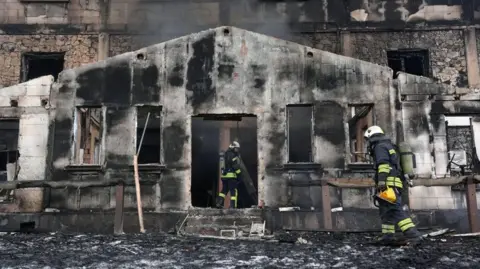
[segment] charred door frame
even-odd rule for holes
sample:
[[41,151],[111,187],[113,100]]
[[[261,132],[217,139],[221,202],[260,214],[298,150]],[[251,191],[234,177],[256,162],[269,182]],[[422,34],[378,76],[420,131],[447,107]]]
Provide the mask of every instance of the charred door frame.
[[[255,201],[258,205],[261,199],[260,196],[260,172],[259,161],[260,159],[258,142],[259,116],[255,114],[235,113],[228,114],[224,113],[206,113],[204,114],[196,114],[189,117],[191,137],[194,135],[193,130],[193,119],[197,118],[201,118],[209,120],[218,121],[222,122],[232,118],[239,118],[241,122],[242,118],[255,118],[255,123],[256,149],[256,161],[255,161],[257,169],[255,178],[257,186],[256,191],[257,201]],[[193,139],[194,138],[190,138],[190,169],[190,182],[188,183],[189,187],[189,196],[190,205],[195,208],[205,208],[203,207],[193,206],[192,195],[193,169]],[[220,178],[220,167],[219,165],[218,173],[218,177],[217,188],[216,192],[214,196],[216,198],[218,194],[220,185],[219,186]],[[220,151],[224,151],[223,147]],[[221,158],[219,154],[218,159]]]

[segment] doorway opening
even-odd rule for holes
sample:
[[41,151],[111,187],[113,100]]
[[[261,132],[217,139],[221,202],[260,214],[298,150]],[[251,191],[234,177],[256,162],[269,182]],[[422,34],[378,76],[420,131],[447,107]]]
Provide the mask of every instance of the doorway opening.
[[[256,116],[252,115],[238,114],[217,114],[213,115],[201,115],[192,117],[192,174],[191,191],[192,205],[195,207],[214,207],[216,199],[221,188],[220,169],[220,153],[225,152],[232,141],[238,141],[240,144],[240,155],[245,167],[246,171],[242,171],[243,175],[243,181],[238,187],[238,199],[237,208],[249,208],[254,205],[257,205],[258,175],[257,134],[257,121]],[[229,208],[229,199],[226,200],[224,207]],[[254,189],[247,186],[250,179]],[[229,198],[230,194],[226,197]]]

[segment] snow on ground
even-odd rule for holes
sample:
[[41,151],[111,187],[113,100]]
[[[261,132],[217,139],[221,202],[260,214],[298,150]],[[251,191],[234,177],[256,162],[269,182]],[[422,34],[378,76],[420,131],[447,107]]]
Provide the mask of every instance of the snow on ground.
[[106,235],[63,234],[25,234],[16,233],[0,235],[1,268],[165,268],[335,268],[403,268],[480,268],[480,238],[470,238],[436,237],[426,241],[422,246],[414,248],[397,248],[372,246],[364,243],[374,238],[365,234],[315,234],[289,235],[301,239],[296,241],[304,244],[250,241],[209,239],[193,237],[180,237],[162,234],[124,235],[120,236]]

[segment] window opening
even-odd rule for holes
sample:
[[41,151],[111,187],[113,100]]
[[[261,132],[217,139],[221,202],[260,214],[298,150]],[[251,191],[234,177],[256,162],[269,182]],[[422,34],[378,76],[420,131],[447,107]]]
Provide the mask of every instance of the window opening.
[[473,147],[473,140],[471,124],[471,117],[467,116],[446,116],[445,118],[447,137],[447,146],[449,161],[447,169],[450,171],[451,175],[463,175],[471,172],[472,167]]
[[[140,153],[138,157],[138,164],[157,164],[161,163],[161,107],[149,106],[142,106],[137,108],[137,120],[136,143],[136,151],[137,153],[141,142],[141,148]],[[144,132],[143,141],[141,141],[142,135]]]
[[288,144],[289,162],[295,163],[304,162],[312,162],[312,129],[313,109],[313,105],[287,105]]
[[397,72],[399,71],[415,75],[428,77],[429,71],[429,55],[428,50],[424,49],[418,50],[401,50],[387,51],[388,66],[393,69],[393,78],[397,78]]
[[[0,181],[12,181],[16,180],[18,175],[19,169],[18,163],[19,153],[18,148],[19,126],[19,119],[0,119]],[[0,202],[8,201],[13,193],[13,191],[7,190],[0,190]]]
[[351,163],[370,163],[370,158],[369,160],[368,153],[367,144],[364,138],[364,133],[369,127],[373,125],[374,120],[373,115],[373,105],[349,105],[349,129],[350,149]]
[[102,146],[103,118],[102,107],[76,107],[76,125],[74,137],[75,144],[74,153],[74,164],[100,164],[100,154]]
[[43,76],[50,75],[54,76],[55,80],[57,80],[59,73],[63,71],[64,65],[64,52],[27,52],[22,55],[21,82],[23,82]]

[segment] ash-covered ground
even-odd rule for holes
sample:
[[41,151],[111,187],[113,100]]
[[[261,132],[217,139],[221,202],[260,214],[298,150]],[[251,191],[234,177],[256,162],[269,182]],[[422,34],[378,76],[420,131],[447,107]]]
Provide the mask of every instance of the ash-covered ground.
[[431,239],[427,239],[423,245],[415,248],[397,248],[373,246],[365,243],[373,239],[373,235],[359,234],[328,234],[324,233],[292,234],[287,235],[295,243],[209,239],[194,237],[181,237],[163,234],[124,235],[120,236],[106,235],[65,234],[58,233],[46,234],[25,234],[16,233],[0,235],[1,261],[1,268],[179,268],[373,268],[377,269],[382,268],[480,268],[480,238],[435,237]]

